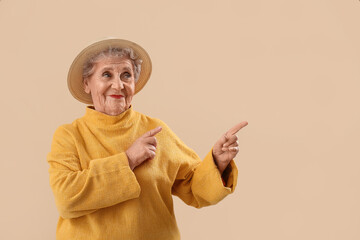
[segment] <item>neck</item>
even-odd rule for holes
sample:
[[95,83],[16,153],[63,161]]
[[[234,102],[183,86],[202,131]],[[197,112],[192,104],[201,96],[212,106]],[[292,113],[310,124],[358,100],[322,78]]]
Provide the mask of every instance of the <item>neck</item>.
[[119,114],[115,115],[112,115],[106,114],[96,110],[93,106],[89,106],[87,107],[85,117],[86,121],[90,124],[94,124],[97,126],[107,126],[116,125],[119,127],[125,127],[131,125],[133,120],[134,112],[131,105],[130,106],[130,107],[124,111]]
[[96,109],[95,106],[89,106],[89,108],[94,109],[94,110],[110,116],[117,116],[121,114],[127,110],[131,107],[131,105],[124,110],[120,110],[118,109],[109,111],[101,110]]

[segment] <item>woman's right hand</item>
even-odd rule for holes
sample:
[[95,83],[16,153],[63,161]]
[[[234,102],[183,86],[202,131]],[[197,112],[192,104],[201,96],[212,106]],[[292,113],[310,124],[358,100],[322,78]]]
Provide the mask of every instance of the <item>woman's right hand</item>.
[[137,139],[135,141],[126,151],[126,154],[128,158],[130,168],[132,170],[144,162],[144,161],[152,159],[155,157],[155,154],[157,143],[155,136],[158,133],[162,130],[162,127],[158,127],[156,128],[151,130],[147,132]]

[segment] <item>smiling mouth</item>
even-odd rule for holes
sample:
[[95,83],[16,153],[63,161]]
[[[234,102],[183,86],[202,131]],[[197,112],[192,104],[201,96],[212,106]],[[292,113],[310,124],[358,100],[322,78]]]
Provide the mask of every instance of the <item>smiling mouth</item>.
[[119,99],[123,97],[122,95],[110,95],[110,97],[117,99]]

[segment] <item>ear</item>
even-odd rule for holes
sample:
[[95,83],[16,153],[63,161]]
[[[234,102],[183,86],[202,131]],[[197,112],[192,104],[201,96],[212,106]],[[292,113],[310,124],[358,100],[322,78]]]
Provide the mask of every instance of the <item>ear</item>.
[[89,79],[87,78],[86,77],[83,81],[83,83],[84,91],[88,94],[90,94]]

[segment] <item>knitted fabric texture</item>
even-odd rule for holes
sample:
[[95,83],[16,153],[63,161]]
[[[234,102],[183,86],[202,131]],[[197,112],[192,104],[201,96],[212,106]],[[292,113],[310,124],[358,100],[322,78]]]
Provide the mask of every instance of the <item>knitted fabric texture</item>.
[[[179,240],[180,236],[174,213],[172,195],[176,195],[187,204],[197,208],[215,204],[234,191],[236,185],[238,172],[233,159],[225,171],[226,186],[224,186],[219,172],[212,156],[212,149],[202,161],[196,153],[182,142],[170,129],[165,123],[158,119],[149,117],[133,110],[132,106],[118,116],[110,116],[97,111],[87,106],[85,115],[72,123],[60,126],[55,132],[52,143],[50,152],[47,157],[49,165],[50,185],[55,197],[55,202],[60,215],[55,236],[57,240],[96,240],[104,239],[109,240],[121,239],[142,240],[160,239]],[[125,152],[135,140],[146,132],[162,125],[162,131],[156,135],[157,143],[156,157],[141,164],[132,171],[129,166],[128,160]]]

